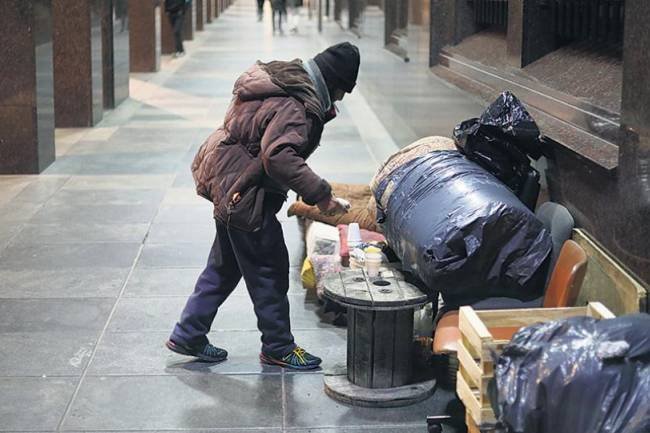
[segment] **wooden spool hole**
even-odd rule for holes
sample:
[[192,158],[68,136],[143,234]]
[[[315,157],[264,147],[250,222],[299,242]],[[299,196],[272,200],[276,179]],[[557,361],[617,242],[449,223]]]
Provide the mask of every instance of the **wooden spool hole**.
[[[391,285],[392,284],[388,281],[384,280],[378,280],[373,282],[373,284],[377,286],[384,287]],[[382,289],[384,290],[393,291],[390,289]]]

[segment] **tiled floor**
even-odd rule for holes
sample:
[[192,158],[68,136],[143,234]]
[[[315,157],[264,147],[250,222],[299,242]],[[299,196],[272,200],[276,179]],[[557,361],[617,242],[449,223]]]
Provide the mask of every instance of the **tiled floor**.
[[[0,176],[0,365],[0,431],[99,431],[332,432],[426,432],[425,415],[439,413],[450,396],[441,394],[417,405],[396,409],[353,408],[332,401],[323,392],[322,372],[294,374],[258,364],[259,334],[245,286],[241,285],[220,311],[210,338],[230,351],[229,361],[216,365],[196,363],[167,351],[162,347],[204,263],[214,235],[210,204],[194,194],[189,165],[199,145],[224,116],[234,79],[256,59],[310,57],[338,35],[330,22],[326,36],[318,36],[305,19],[298,36],[272,37],[269,17],[261,24],[255,22],[254,1],[241,0],[188,45],[189,55],[180,60],[165,59],[161,73],[133,75],[130,98],[93,129],[57,130],[57,161],[41,176]],[[310,162],[319,173],[333,181],[368,182],[383,154],[396,149],[391,137],[363,95],[356,93],[345,100],[339,117],[327,126],[320,149]],[[281,215],[293,267],[290,295],[292,322],[297,342],[323,357],[325,370],[345,360],[345,329],[334,327],[300,285],[298,273],[303,247],[296,222]],[[361,90],[376,91],[362,75]]]

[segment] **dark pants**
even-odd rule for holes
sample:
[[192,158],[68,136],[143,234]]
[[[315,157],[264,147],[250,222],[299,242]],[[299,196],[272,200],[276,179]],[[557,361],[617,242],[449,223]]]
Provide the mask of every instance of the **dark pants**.
[[290,327],[288,292],[289,285],[289,262],[288,253],[283,237],[282,228],[275,215],[283,205],[284,197],[277,195],[269,195],[264,204],[264,222],[261,230],[251,233],[229,228],[220,222],[216,222],[216,237],[209,256],[207,266],[198,279],[193,293],[189,298],[171,337],[175,342],[191,346],[201,346],[208,342],[207,335],[219,308],[235,288],[243,276],[254,306],[258,327],[262,334],[262,352],[280,358],[296,348]]
[[175,43],[175,48],[176,52],[184,52],[183,39],[184,18],[185,12],[185,8],[180,8],[179,10],[172,12],[167,13],[173,30]]
[[263,12],[264,4],[265,0],[257,0],[257,4],[258,10],[257,8],[258,18],[260,18],[263,16]]
[[[286,16],[286,14],[283,10],[279,9],[278,10],[274,9],[272,13],[272,17],[273,31],[277,30],[276,29],[276,27],[279,32],[282,32],[282,24],[283,16]],[[277,16],[277,27],[276,24],[276,14]]]

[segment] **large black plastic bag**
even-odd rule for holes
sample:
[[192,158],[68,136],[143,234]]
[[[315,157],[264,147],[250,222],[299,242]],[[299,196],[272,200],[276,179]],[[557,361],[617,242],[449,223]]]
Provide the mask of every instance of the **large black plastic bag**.
[[498,360],[495,374],[500,418],[512,432],[541,433],[650,433],[650,315],[638,314],[600,321],[586,316],[532,325],[519,331],[505,348]]
[[[539,128],[522,103],[510,92],[504,92],[486,110],[480,117],[467,120],[456,126],[453,134],[455,143],[459,150],[471,160],[484,167],[504,183],[519,197],[530,195],[530,182],[536,184],[539,178],[538,172],[532,167],[529,157],[536,160],[542,156],[542,145]],[[530,200],[534,203],[538,190]]]
[[550,236],[543,226],[506,186],[485,170],[456,151],[436,151],[420,157],[397,169],[384,179],[375,192],[378,204],[386,191],[391,191],[384,209],[379,209],[379,222],[388,241],[405,268],[419,277],[430,290],[441,292],[448,303],[466,303],[491,297],[508,297],[529,300],[542,295],[549,254],[552,248]]

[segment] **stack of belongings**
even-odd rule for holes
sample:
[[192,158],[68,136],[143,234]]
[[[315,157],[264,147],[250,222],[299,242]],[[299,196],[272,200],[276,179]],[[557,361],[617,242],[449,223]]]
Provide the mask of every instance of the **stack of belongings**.
[[[496,177],[491,171],[473,161],[476,157],[452,150],[438,150],[419,155],[393,169],[388,169],[373,183],[372,188],[377,204],[377,219],[389,244],[402,264],[402,268],[413,273],[431,293],[440,292],[446,304],[465,305],[489,298],[504,297],[530,301],[543,295],[552,245],[550,234],[529,208],[517,196],[511,186],[527,184]],[[519,134],[521,123],[524,130],[537,129],[532,127],[526,112],[513,95],[505,94],[476,122],[483,125],[496,115],[502,123],[502,135],[498,140],[505,143],[508,131],[516,137],[507,146],[517,146],[520,138],[533,135]],[[482,147],[475,155],[489,157]],[[513,177],[518,177],[522,171],[513,169],[510,173]],[[484,137],[488,136],[482,126],[476,130]],[[533,149],[535,144],[525,143]]]
[[535,209],[540,187],[539,182],[540,176],[538,171],[531,166],[530,158],[537,160],[543,155],[543,148],[538,127],[521,102],[510,92],[505,91],[479,118],[474,118],[464,121],[455,128],[453,135],[457,149],[470,160],[480,165],[509,187],[522,202],[531,210]]
[[[438,150],[450,150],[455,148],[453,140],[443,137],[426,137],[392,155],[380,168],[369,185],[331,183],[333,195],[347,199],[351,204],[351,209],[347,214],[332,216],[323,215],[316,206],[310,206],[299,200],[289,207],[288,215],[305,218],[305,239],[307,250],[307,257],[304,262],[301,274],[303,286],[308,289],[314,289],[321,300],[323,290],[322,281],[328,274],[340,271],[343,266],[349,266],[350,253],[355,250],[357,255],[355,262],[359,264],[359,251],[365,252],[368,247],[385,244],[385,239],[376,220],[377,204],[370,188],[376,185],[392,171],[419,156]],[[350,224],[354,228],[352,244],[347,243],[351,235],[349,232]]]
[[536,324],[522,329],[516,333],[497,360],[495,378],[490,385],[491,401],[498,418],[510,433],[574,432],[579,433],[635,433],[650,432],[650,315],[638,314],[600,321],[589,317],[579,317]]

